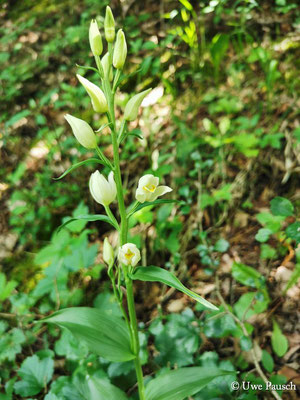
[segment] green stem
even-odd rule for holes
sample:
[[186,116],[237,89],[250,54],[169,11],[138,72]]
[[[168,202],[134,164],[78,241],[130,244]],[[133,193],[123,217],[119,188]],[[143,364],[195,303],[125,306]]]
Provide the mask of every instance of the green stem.
[[122,298],[116,285],[115,278],[112,268],[111,269],[109,273],[109,277],[110,277],[113,289],[114,295],[117,300],[119,304],[119,306],[126,322],[129,332],[131,329],[130,322],[129,322],[127,314],[123,306],[122,302]]
[[139,356],[140,347],[139,342],[138,331],[138,327],[135,309],[132,280],[128,276],[126,272],[125,280],[127,292],[127,301],[130,320],[131,325],[133,333],[133,350],[136,355],[134,362],[136,373],[140,400],[146,400],[145,393],[143,378],[143,373],[141,364]]
[[120,231],[120,230],[118,222],[110,209],[109,206],[104,206],[105,208],[105,210],[108,216],[116,228],[118,227],[118,229],[116,230]]
[[114,166],[111,163],[103,153],[99,147],[98,146],[95,148],[98,155],[101,161],[112,170],[114,170]]
[[[113,93],[108,79],[103,79],[103,87],[108,103],[108,112],[109,120],[111,123],[111,132],[113,149],[114,167],[114,176],[117,189],[117,197],[121,221],[120,246],[121,246],[127,243],[128,229],[128,223],[125,205],[120,167],[119,148],[116,126],[114,104],[114,93]],[[138,326],[137,321],[134,300],[132,280],[129,278],[126,267],[124,267],[124,271],[127,294],[127,300],[132,346],[135,356],[134,362],[138,385],[139,396],[140,400],[146,400],[145,395],[145,391],[143,379],[143,373],[139,355],[139,347]],[[110,60],[112,57],[112,48],[110,45],[109,48]]]

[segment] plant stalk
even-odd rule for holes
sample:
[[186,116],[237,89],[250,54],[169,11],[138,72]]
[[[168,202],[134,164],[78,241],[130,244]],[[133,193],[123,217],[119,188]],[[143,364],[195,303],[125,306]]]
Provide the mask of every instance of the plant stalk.
[[[117,197],[119,208],[121,223],[121,229],[119,233],[120,239],[120,246],[121,246],[127,243],[128,229],[128,223],[124,199],[122,181],[120,168],[119,147],[116,126],[114,104],[114,93],[113,93],[108,79],[103,79],[103,86],[108,102],[108,113],[111,124],[111,132],[113,149],[114,167],[114,174],[117,190]],[[136,372],[139,396],[140,400],[146,400],[145,395],[145,391],[143,379],[143,373],[139,355],[139,351],[140,347],[138,333],[138,327],[134,301],[133,288],[132,281],[128,275],[128,271],[125,265],[124,270],[125,280],[127,295],[127,301],[130,327],[131,331],[132,348],[135,355],[134,363]],[[110,56],[112,52],[110,47]]]

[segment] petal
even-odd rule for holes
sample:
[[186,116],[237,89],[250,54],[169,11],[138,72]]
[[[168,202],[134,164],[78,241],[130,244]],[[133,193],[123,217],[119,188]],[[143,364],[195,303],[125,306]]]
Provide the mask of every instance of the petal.
[[113,171],[111,171],[108,176],[108,181],[110,188],[112,201],[114,201],[116,197],[117,193],[117,189],[116,184],[114,179],[114,175]]
[[151,196],[151,200],[149,201],[153,201],[157,199],[157,197],[161,196],[167,193],[172,191],[173,189],[167,186],[158,186],[155,191]]
[[147,174],[140,178],[138,185],[139,188],[143,188],[144,186],[151,185],[157,186],[159,182],[159,178],[154,176],[155,175],[149,174]]
[[89,182],[89,187],[91,194],[95,201],[99,203],[100,204],[102,204],[102,199],[101,192],[99,197],[98,185],[97,182],[98,174],[100,175],[99,171],[97,171],[91,175]]
[[136,201],[137,199],[140,203],[144,203],[146,200],[146,193],[142,190],[138,188],[136,191]]

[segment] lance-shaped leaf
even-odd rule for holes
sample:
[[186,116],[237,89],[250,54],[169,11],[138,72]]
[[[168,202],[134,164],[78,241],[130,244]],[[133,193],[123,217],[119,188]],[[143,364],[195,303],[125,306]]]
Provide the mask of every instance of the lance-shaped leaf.
[[61,179],[74,170],[83,165],[90,163],[98,163],[103,165],[107,165],[104,162],[98,159],[94,158],[90,158],[90,159],[85,160],[72,165],[72,166],[65,171],[62,175],[57,178],[52,178],[55,180],[59,180]]
[[108,382],[108,380],[104,379],[96,378],[92,377],[88,379],[89,396],[88,400],[126,400],[128,399],[124,392],[117,387]]
[[130,337],[126,324],[121,318],[101,312],[95,308],[83,307],[75,307],[60,310],[47,317],[39,322],[53,323],[61,327],[69,329],[74,336],[80,341],[85,342],[91,352],[95,353],[111,361],[120,362],[131,360],[136,356],[131,352]]
[[166,200],[162,199],[158,199],[154,201],[141,203],[132,210],[129,208],[127,217],[129,218],[130,217],[135,213],[146,207],[151,206],[153,206],[161,204],[176,203],[177,203],[184,206],[185,202],[177,200],[167,199]]
[[198,392],[215,378],[236,373],[229,371],[223,371],[213,367],[212,368],[202,367],[188,367],[186,368],[182,368],[164,373],[151,381],[150,381],[146,387],[146,400],[182,400]]
[[134,271],[130,276],[133,280],[150,281],[155,282],[161,282],[182,292],[195,300],[200,303],[207,308],[214,310],[218,310],[218,308],[206,300],[196,293],[192,291],[187,288],[181,283],[177,277],[168,271],[159,267],[153,266],[149,266],[145,267],[137,267]]
[[58,228],[57,232],[58,232],[63,228],[70,223],[74,221],[81,220],[92,222],[93,221],[102,221],[110,224],[117,230],[119,230],[119,226],[107,216],[105,215],[99,214],[95,214],[97,215],[80,215],[76,217],[72,218],[71,218],[64,223]]

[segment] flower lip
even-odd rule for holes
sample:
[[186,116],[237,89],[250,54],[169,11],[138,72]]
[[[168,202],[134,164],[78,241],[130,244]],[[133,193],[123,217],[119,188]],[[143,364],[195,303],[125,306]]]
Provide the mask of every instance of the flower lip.
[[140,178],[137,190],[136,191],[136,198],[140,203],[144,203],[146,201],[154,201],[160,196],[172,191],[171,187],[165,186],[159,186],[159,178],[151,174],[147,174]]
[[156,186],[152,184],[147,185],[143,186],[143,190],[153,193],[156,189]]
[[124,254],[127,260],[131,261],[131,260],[134,255],[133,251],[132,253],[129,247],[127,251],[125,254]]

